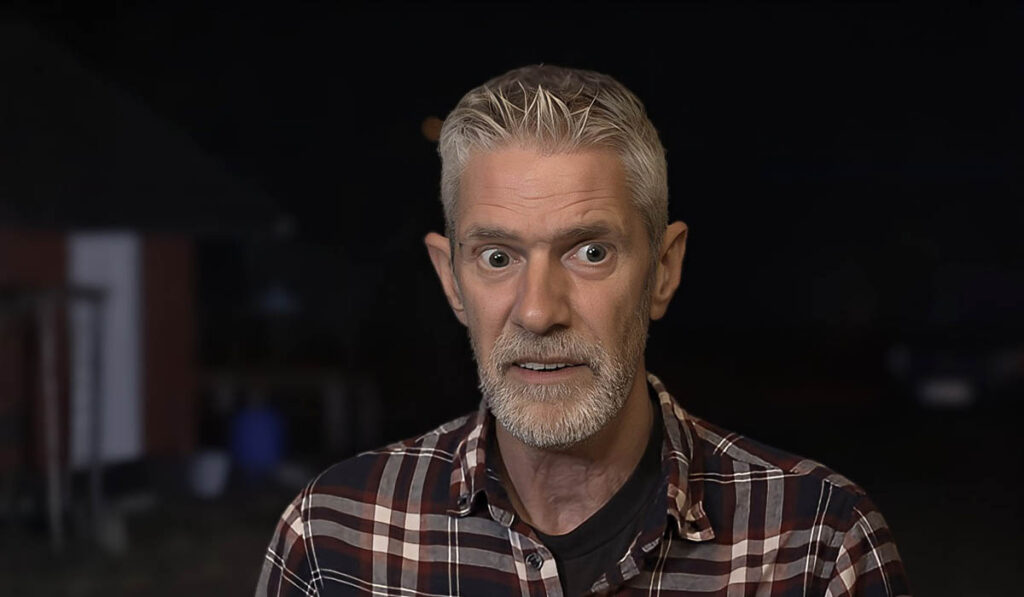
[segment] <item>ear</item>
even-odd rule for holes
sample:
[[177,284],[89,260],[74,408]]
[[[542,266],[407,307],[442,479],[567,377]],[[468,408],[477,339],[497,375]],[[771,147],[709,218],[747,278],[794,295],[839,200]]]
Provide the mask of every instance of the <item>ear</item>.
[[424,239],[430,259],[439,278],[448,301],[457,319],[464,325],[466,324],[466,317],[460,289],[454,275],[453,262],[451,252],[451,245],[448,238],[434,232],[429,232]]
[[678,221],[668,226],[664,235],[652,290],[650,319],[657,320],[664,316],[670,302],[680,283],[682,262],[684,257],[688,230],[685,223]]

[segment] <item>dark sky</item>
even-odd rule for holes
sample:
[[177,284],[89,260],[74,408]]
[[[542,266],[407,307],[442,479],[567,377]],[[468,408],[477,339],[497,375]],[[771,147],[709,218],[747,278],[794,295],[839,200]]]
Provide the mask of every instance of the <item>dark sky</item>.
[[689,222],[691,234],[682,290],[655,340],[683,331],[755,333],[766,343],[780,334],[810,328],[896,339],[954,334],[1016,340],[1024,328],[1024,252],[1021,192],[1021,10],[1019,6],[763,5],[575,4],[556,7],[523,4],[365,5],[324,2],[273,5],[142,3],[99,9],[92,3],[37,3],[18,12],[87,67],[190,136],[234,177],[266,194],[294,226],[294,236],[278,245],[245,245],[204,237],[205,305],[227,312],[274,280],[284,280],[308,308],[310,318],[360,343],[365,335],[348,333],[375,307],[381,319],[427,331],[445,309],[419,240],[440,225],[436,147],[419,132],[424,117],[445,115],[466,90],[509,68],[536,61],[596,69],[615,75],[643,99],[668,151],[672,216]]
[[[27,14],[53,39],[69,48],[89,67],[189,133],[204,148],[222,159],[232,174],[265,190],[296,223],[298,239],[342,246],[357,261],[401,259],[440,218],[436,200],[438,163],[433,144],[421,137],[420,122],[429,115],[444,116],[465,90],[508,68],[536,61],[599,69],[614,74],[643,98],[669,152],[672,215],[687,220],[692,230],[688,275],[701,281],[684,301],[713,321],[740,325],[917,321],[919,326],[994,325],[1023,319],[1007,296],[1024,293],[1018,265],[1024,256],[1019,230],[1024,214],[1020,201],[1021,63],[1021,9],[864,5],[710,6],[579,4],[555,8],[519,4],[418,6],[323,3],[207,6],[145,3],[102,10],[89,3],[35,8]],[[817,293],[851,300],[811,300]]]

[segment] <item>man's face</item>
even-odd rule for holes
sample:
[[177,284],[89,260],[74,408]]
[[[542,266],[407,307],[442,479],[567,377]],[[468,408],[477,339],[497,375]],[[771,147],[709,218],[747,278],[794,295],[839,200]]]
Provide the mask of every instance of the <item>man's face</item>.
[[649,321],[651,257],[645,226],[631,203],[621,162],[613,152],[600,150],[545,156],[531,150],[509,148],[472,155],[462,176],[453,261],[456,289],[463,308],[459,316],[468,327],[483,391],[497,420],[515,437],[534,447],[563,447],[573,445],[600,431],[619,411],[643,369],[642,355]]

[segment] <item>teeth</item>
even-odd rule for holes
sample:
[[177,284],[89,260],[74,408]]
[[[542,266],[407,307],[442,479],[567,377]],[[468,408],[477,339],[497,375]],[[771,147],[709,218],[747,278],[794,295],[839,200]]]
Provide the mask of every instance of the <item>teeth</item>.
[[535,371],[552,370],[560,369],[571,365],[567,363],[554,363],[548,364],[542,363],[527,362],[518,364],[520,367]]

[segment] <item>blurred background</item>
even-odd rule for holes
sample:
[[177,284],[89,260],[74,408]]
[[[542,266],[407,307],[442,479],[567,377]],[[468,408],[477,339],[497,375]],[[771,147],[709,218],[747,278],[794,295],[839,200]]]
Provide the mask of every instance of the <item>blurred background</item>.
[[269,5],[34,3],[0,10],[0,586],[4,595],[250,595],[279,512],[315,472],[360,450],[412,436],[475,408],[479,399],[466,335],[447,308],[420,239],[442,226],[435,138],[441,120],[466,90],[512,67],[541,62],[596,69],[615,76],[642,97],[668,151],[671,214],[691,229],[682,285],[668,316],[652,328],[647,362],[691,413],[831,466],[865,486],[890,521],[917,595],[1012,595],[1021,559],[1021,448],[1016,408],[1024,395],[1024,208],[1021,203],[1021,6],[571,4],[566,6],[295,3]]

